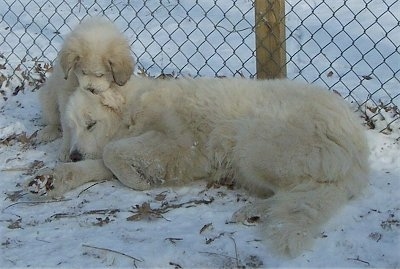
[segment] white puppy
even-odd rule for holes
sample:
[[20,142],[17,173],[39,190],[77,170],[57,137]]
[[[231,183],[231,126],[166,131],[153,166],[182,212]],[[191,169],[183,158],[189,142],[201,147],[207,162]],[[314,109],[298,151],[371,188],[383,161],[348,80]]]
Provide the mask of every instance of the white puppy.
[[[233,219],[241,221],[253,216],[260,216],[264,233],[278,251],[295,256],[308,247],[324,222],[350,198],[358,194],[366,184],[368,171],[368,148],[362,127],[355,115],[340,97],[316,86],[285,80],[258,81],[241,79],[200,79],[156,80],[132,77],[120,91],[100,93],[96,95],[84,90],[76,91],[68,102],[65,122],[72,131],[70,152],[79,162],[62,164],[44,177],[36,177],[29,185],[33,188],[43,188],[35,191],[47,192],[51,196],[58,196],[89,181],[110,178],[114,175],[120,182],[133,189],[142,190],[165,185],[181,185],[189,180],[231,178],[251,192],[273,193],[273,196],[236,212]],[[43,185],[43,178],[49,181]]]
[[[102,92],[111,88],[117,88],[125,84],[133,72],[134,62],[131,56],[130,47],[128,42],[113,23],[105,19],[97,17],[93,17],[80,24],[67,36],[54,65],[54,71],[47,81],[43,88],[40,89],[39,96],[41,102],[43,123],[47,126],[38,133],[38,141],[42,142],[54,140],[60,135],[60,123],[65,137],[64,142],[69,141],[69,131],[64,123],[64,116],[65,106],[69,97],[78,86],[83,89],[96,93]],[[64,143],[61,150],[60,155],[61,160],[69,160],[69,145]]]

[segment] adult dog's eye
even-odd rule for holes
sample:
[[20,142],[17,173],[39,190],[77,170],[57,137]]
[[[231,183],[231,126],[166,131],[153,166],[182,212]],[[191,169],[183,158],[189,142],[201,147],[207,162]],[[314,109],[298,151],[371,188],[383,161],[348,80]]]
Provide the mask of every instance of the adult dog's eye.
[[98,73],[97,72],[96,77],[101,78],[99,77],[103,77],[104,74],[100,73]]
[[87,75],[87,72],[84,70],[82,70],[82,74],[85,75]]
[[87,124],[86,128],[88,131],[92,131],[94,128],[97,122],[98,121],[91,121]]

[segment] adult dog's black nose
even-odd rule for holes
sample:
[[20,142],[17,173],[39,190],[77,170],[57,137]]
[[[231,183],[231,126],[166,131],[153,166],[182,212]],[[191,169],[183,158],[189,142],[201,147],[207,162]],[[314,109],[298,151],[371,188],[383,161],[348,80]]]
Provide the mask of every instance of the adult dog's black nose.
[[75,150],[71,152],[69,158],[70,156],[71,161],[73,162],[77,162],[82,160],[82,155],[79,151]]

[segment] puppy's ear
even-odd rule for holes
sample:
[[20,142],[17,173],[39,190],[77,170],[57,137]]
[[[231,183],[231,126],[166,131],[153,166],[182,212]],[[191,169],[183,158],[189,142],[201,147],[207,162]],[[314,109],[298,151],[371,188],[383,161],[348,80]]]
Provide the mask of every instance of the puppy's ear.
[[80,56],[74,51],[70,49],[66,48],[61,50],[58,57],[59,57],[59,62],[62,69],[64,73],[64,79],[68,79],[68,76],[70,71],[76,63],[80,60]]
[[110,67],[111,71],[114,81],[117,85],[122,86],[126,84],[133,72],[133,60],[131,56],[128,57],[119,59],[110,59],[109,62]]
[[113,41],[110,45],[107,55],[103,59],[107,65],[109,65],[114,81],[117,85],[122,86],[128,81],[133,72],[134,66],[134,61],[132,57],[130,52],[130,48],[128,42],[123,38],[118,38]]
[[113,89],[109,89],[106,91],[104,91],[98,94],[100,96],[100,100],[103,105],[109,108],[120,116],[122,113],[122,106],[125,102],[125,100],[123,96],[119,91]]

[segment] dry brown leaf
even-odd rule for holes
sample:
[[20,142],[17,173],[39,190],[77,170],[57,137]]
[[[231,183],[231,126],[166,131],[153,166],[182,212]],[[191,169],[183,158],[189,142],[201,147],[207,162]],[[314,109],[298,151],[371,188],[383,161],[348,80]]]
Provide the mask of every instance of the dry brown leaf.
[[20,224],[21,224],[21,219],[19,219],[13,222],[9,225],[7,227],[10,229],[20,229],[22,228]]
[[152,220],[156,218],[162,218],[162,215],[151,208],[149,203],[147,202],[145,202],[141,205],[136,205],[135,209],[138,211],[133,215],[127,218],[128,221],[139,221],[144,219],[148,220]]
[[160,193],[155,196],[155,200],[158,201],[164,201],[167,195],[166,196],[165,192],[162,192]]

